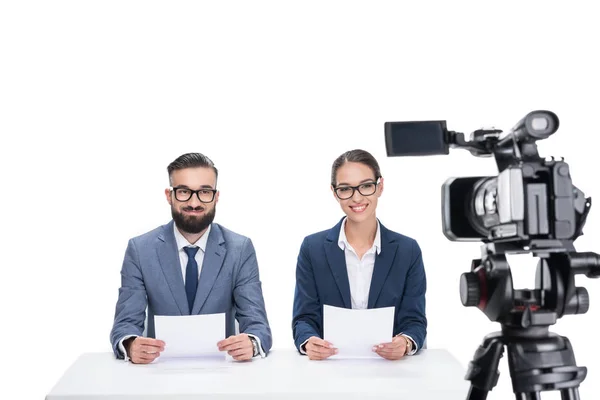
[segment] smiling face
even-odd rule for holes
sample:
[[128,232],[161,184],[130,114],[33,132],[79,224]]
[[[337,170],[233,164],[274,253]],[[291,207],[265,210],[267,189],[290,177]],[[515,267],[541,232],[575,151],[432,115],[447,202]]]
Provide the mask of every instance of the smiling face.
[[219,193],[215,193],[217,177],[213,169],[206,167],[197,167],[195,168],[186,168],[173,171],[170,177],[172,187],[165,190],[167,200],[171,207],[172,216],[177,226],[180,231],[192,234],[197,234],[203,232],[213,221],[215,216]]
[[377,179],[375,172],[368,165],[358,162],[346,162],[337,169],[336,174],[335,184],[332,188],[334,196],[340,205],[342,210],[347,216],[350,221],[358,223],[370,220],[376,218],[376,207],[383,190],[383,178]]

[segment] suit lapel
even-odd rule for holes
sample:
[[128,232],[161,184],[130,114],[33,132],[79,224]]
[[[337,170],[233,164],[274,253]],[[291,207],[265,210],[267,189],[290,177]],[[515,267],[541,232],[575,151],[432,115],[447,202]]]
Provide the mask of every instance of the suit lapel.
[[169,286],[171,292],[180,311],[181,315],[189,315],[189,307],[187,301],[180,262],[177,250],[177,247],[173,230],[173,220],[165,226],[162,233],[158,235],[159,244],[157,248],[158,259],[164,275]]
[[341,295],[344,304],[346,308],[351,308],[351,302],[350,289],[344,251],[337,244],[341,227],[341,221],[335,227],[331,229],[326,239],[325,246],[325,251],[327,260]]
[[385,227],[380,223],[381,244],[382,248],[380,253],[376,256],[369,294],[368,303],[368,308],[374,308],[376,302],[379,296],[383,286],[388,276],[396,255],[398,243],[391,239]]
[[221,245],[225,242],[221,231],[217,225],[213,224],[208,238],[201,271],[196,295],[192,310],[192,315],[198,314],[205,302],[214,284],[223,264],[226,252],[226,248]]

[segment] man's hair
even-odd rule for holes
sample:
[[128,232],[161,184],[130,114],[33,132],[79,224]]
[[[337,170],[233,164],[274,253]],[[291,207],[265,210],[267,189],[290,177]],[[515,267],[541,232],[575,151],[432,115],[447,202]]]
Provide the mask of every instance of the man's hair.
[[373,172],[375,176],[375,180],[381,177],[381,173],[379,165],[375,158],[368,152],[364,150],[358,149],[347,151],[338,157],[333,163],[331,173],[331,183],[332,187],[336,187],[336,174],[339,168],[347,162],[352,162],[361,163],[369,167]]
[[173,171],[178,170],[189,168],[203,167],[212,168],[214,171],[217,178],[218,178],[218,171],[214,164],[212,160],[206,156],[200,153],[187,153],[180,156],[168,165],[167,169],[169,178],[169,182],[171,182],[171,175]]

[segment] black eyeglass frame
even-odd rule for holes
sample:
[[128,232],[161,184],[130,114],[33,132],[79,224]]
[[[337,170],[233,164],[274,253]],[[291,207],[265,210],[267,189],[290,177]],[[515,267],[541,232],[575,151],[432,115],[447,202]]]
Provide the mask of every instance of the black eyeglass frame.
[[[366,197],[371,196],[376,193],[377,187],[380,183],[380,177],[376,177],[375,181],[364,182],[359,185],[355,186],[346,186],[348,185],[333,187],[335,195],[341,200],[347,200],[353,197],[357,190],[361,195]],[[367,184],[374,184],[375,188],[372,193],[364,194],[360,189],[360,187]],[[341,197],[338,193],[338,189],[352,189],[352,194],[348,197]]]
[[[217,189],[207,188],[202,188],[198,190],[193,190],[187,187],[176,186],[178,187],[171,187],[169,188],[173,193],[177,201],[182,202],[186,202],[190,200],[194,194],[195,194],[199,201],[206,204],[211,203],[214,201]],[[181,200],[177,195],[177,189],[188,190],[190,193],[189,197],[185,200]],[[212,192],[212,197],[210,201],[204,201],[201,199],[199,193],[202,192]]]

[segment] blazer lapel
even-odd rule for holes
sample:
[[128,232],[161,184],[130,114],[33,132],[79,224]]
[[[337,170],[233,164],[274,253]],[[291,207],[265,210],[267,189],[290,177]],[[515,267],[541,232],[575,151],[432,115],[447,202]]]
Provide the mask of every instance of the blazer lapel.
[[344,304],[346,308],[351,308],[351,300],[350,289],[344,252],[337,244],[341,227],[341,222],[329,231],[325,244],[325,251],[327,260],[341,295]]
[[214,284],[223,264],[226,252],[226,248],[222,245],[225,241],[221,231],[217,225],[213,224],[208,238],[201,271],[196,295],[192,310],[192,315],[198,314],[205,302]]
[[158,236],[159,244],[157,248],[157,253],[160,265],[167,282],[170,290],[180,311],[181,315],[189,315],[189,307],[187,301],[181,267],[176,244],[175,237],[173,231],[173,220],[165,226],[163,230]]
[[386,229],[381,223],[380,223],[381,245],[381,252],[376,256],[369,294],[368,303],[368,308],[374,308],[376,302],[379,296],[383,286],[388,276],[396,255],[398,245],[399,244],[392,239],[391,241]]

